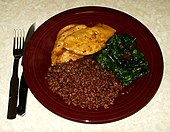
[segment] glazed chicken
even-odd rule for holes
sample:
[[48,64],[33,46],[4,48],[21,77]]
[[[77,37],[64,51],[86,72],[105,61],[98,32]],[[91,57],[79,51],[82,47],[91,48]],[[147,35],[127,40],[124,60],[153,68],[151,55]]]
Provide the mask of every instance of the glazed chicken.
[[83,57],[86,55],[94,54],[95,53],[99,51],[106,46],[105,45],[105,44],[108,39],[116,32],[116,30],[109,26],[104,24],[98,24],[92,27],[87,27],[86,25],[82,24],[72,24],[65,27],[60,30],[57,36],[57,40],[56,40],[55,44],[51,53],[51,65],[53,66],[57,64],[58,63],[62,63],[70,61],[68,60],[72,60],[74,61]]

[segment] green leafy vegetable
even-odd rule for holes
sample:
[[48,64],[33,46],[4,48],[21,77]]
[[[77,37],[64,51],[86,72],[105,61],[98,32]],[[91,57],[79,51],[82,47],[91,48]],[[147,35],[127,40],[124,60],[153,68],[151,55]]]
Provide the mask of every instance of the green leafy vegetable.
[[121,34],[117,35],[114,35],[107,41],[106,46],[104,49],[95,54],[94,53],[94,58],[98,64],[99,65],[103,68],[114,73],[119,81],[123,83],[123,85],[127,86],[128,85],[134,80],[137,78],[146,74],[149,72],[148,67],[148,62],[144,59],[144,55],[136,49],[135,50],[134,46],[136,43],[136,39],[131,36],[127,34]]

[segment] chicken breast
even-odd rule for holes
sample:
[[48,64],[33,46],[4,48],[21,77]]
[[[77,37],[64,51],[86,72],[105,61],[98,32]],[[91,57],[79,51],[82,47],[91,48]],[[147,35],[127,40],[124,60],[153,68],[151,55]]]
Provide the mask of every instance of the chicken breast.
[[[64,39],[71,34],[77,31],[78,30],[86,28],[88,26],[84,25],[73,24],[69,25],[65,27],[60,30],[57,36],[57,40],[56,40],[55,44],[51,53],[51,56],[52,66],[56,64],[56,63],[60,61],[57,61],[57,59],[64,51],[63,52],[64,46],[63,48],[64,43]],[[68,54],[65,55],[68,56]],[[70,56],[69,59],[71,59]],[[58,60],[60,60],[59,58]],[[63,56],[62,57],[63,59]]]
[[99,24],[92,27],[88,27],[84,29],[76,30],[78,31],[74,32],[68,36],[64,39],[64,48],[77,54],[86,55],[93,54],[97,52],[106,46],[105,45],[105,44],[108,39],[113,35],[116,30],[104,24]]
[[86,55],[93,54],[105,47],[105,44],[108,39],[116,32],[116,30],[109,26],[104,24],[98,24],[92,27],[87,27],[86,25],[82,24],[71,24],[61,29],[58,33],[56,42],[51,53],[51,65],[53,66],[57,64],[58,63],[62,63],[70,61],[68,60],[72,60],[74,61],[81,58]]

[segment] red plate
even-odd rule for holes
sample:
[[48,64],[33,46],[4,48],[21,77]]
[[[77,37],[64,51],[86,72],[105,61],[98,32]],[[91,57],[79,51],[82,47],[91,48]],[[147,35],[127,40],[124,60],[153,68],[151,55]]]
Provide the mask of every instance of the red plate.
[[[163,72],[163,59],[160,48],[156,40],[152,34],[144,25],[134,18],[122,12],[113,9],[102,7],[81,7],[79,8],[71,9],[63,12],[54,16],[41,25],[36,31],[31,38],[26,49],[24,56],[24,68],[25,78],[31,91],[36,98],[48,109],[54,113],[68,119],[79,122],[90,123],[103,123],[110,122],[122,119],[131,115],[135,113],[145,106],[152,98],[158,90],[162,78]],[[121,95],[116,99],[115,104],[108,109],[91,110],[83,109],[64,103],[63,99],[56,94],[52,93],[45,79],[47,72],[49,66],[50,68],[50,58],[53,47],[58,31],[65,26],[72,23],[85,24],[89,26],[99,23],[104,23],[116,29],[118,33],[127,33],[135,37],[137,41],[136,48],[140,51],[144,53],[146,61],[148,59],[149,65],[150,73],[143,77],[139,79],[135,80],[131,86],[125,88],[123,92],[127,93],[129,94]]]

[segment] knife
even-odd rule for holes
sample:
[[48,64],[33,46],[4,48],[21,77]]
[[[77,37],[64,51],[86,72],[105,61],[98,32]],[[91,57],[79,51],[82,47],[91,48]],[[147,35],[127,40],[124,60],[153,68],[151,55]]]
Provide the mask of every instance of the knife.
[[[25,115],[26,105],[27,96],[28,86],[25,81],[24,75],[24,71],[23,70],[21,77],[20,83],[19,94],[19,104],[16,109],[17,109],[17,114],[22,115],[20,116],[24,116]],[[25,41],[24,46],[24,51],[29,40],[34,32],[35,28],[35,23],[31,25],[28,31]],[[21,64],[23,67],[23,57],[22,60]]]

